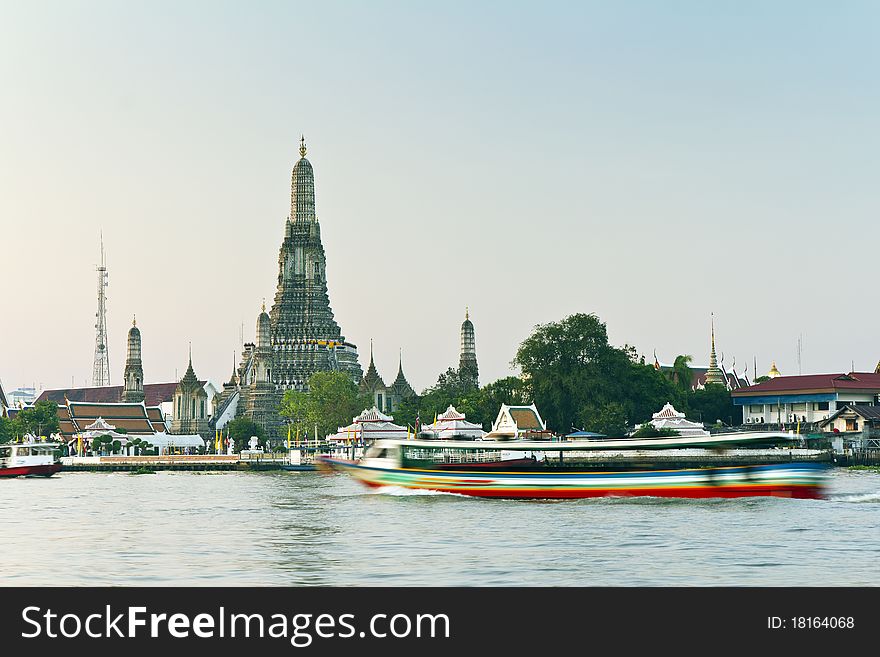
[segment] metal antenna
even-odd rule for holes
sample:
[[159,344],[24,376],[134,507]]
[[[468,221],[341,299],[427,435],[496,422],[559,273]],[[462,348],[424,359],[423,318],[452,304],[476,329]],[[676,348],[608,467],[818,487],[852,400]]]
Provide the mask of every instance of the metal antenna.
[[98,276],[97,284],[98,298],[98,307],[96,315],[96,335],[92,385],[98,387],[111,385],[107,339],[106,316],[106,288],[108,284],[108,277],[103,242],[103,236],[101,230],[101,262],[97,268]]

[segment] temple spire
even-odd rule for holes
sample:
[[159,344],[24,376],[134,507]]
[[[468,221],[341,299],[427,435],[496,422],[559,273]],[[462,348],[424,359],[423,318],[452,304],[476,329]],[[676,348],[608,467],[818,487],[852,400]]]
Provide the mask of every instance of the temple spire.
[[706,374],[705,383],[708,384],[715,384],[726,385],[724,374],[718,366],[715,346],[714,323],[714,313],[711,314],[711,337],[710,360],[709,367]]
[[307,150],[305,142],[304,135],[301,135],[301,137],[299,151],[301,157],[304,158],[306,155]]

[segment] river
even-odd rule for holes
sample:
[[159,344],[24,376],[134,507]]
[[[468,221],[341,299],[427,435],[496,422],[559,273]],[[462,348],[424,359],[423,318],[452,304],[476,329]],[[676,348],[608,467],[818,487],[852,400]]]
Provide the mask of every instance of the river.
[[763,498],[696,500],[645,498],[612,498],[566,501],[514,501],[477,499],[445,494],[417,494],[402,490],[369,491],[344,476],[313,473],[191,473],[163,472],[153,475],[62,473],[49,479],[0,479],[0,585],[55,585],[284,585],[471,586],[715,585],[880,585],[880,472],[837,469],[830,474],[827,500]]

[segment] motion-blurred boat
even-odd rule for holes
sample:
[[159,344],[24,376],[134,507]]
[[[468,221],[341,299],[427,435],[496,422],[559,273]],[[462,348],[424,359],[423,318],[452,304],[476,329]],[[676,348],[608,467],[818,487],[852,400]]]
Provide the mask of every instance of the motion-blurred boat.
[[317,458],[322,468],[348,473],[369,487],[395,486],[494,498],[578,498],[612,496],[647,496],[688,498],[770,496],[821,499],[826,470],[832,457],[829,451],[797,447],[797,436],[784,433],[754,432],[691,437],[565,441],[497,441],[377,440],[361,459],[356,461],[323,456]]

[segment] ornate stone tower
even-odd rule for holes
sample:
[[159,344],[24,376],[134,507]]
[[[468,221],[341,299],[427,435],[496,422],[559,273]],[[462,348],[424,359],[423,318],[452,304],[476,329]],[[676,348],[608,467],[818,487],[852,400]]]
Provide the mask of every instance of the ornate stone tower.
[[473,385],[478,386],[478,368],[475,347],[475,338],[474,325],[469,319],[469,311],[466,307],[466,316],[464,321],[461,326],[460,358],[459,367],[459,372],[462,379],[468,379]]
[[121,398],[122,402],[141,402],[145,400],[143,380],[143,373],[141,355],[141,334],[136,325],[136,318],[133,318],[133,324],[128,334],[127,358],[124,373],[124,387]]
[[299,148],[301,157],[293,168],[291,180],[291,204],[290,215],[285,223],[284,237],[279,254],[279,269],[277,289],[270,313],[271,348],[275,360],[269,379],[282,389],[307,389],[307,380],[315,371],[338,370],[348,373],[356,383],[360,380],[362,371],[357,359],[356,346],[345,341],[329,303],[326,279],[326,259],[321,240],[320,226],[315,213],[315,190],[313,168],[306,156],[304,137]]
[[716,384],[726,386],[726,377],[722,371],[718,366],[715,348],[714,325],[714,315],[712,315],[711,326],[711,337],[710,360],[709,367],[706,373],[705,384]]
[[210,432],[208,421],[207,394],[195,374],[192,363],[192,356],[190,351],[188,368],[183,378],[178,384],[174,394],[174,409],[172,425],[172,434],[197,435],[207,438]]
[[263,427],[270,438],[276,437],[276,432],[282,423],[278,412],[282,394],[273,382],[273,369],[275,360],[271,340],[271,321],[263,303],[262,311],[258,317],[256,329],[256,344],[251,350],[250,366],[247,371],[247,375],[242,385],[243,415]]

